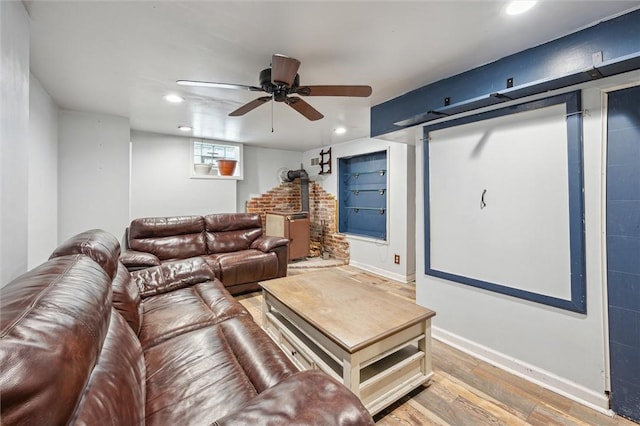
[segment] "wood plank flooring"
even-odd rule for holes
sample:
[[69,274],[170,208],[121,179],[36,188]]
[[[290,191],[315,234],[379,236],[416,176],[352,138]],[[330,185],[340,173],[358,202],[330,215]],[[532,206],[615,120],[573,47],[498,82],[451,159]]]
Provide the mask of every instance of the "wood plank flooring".
[[[609,417],[477,359],[438,341],[433,339],[432,353],[434,376],[426,386],[421,386],[374,417],[377,425],[391,426],[402,425],[593,425],[609,425],[638,426],[638,424],[617,416]],[[356,280],[368,283],[411,301],[415,301],[415,283],[406,284],[387,279],[351,266],[339,266]],[[258,292],[236,297],[249,310],[257,322],[261,322],[262,295]],[[318,269],[301,269],[291,269],[289,275],[299,274]]]

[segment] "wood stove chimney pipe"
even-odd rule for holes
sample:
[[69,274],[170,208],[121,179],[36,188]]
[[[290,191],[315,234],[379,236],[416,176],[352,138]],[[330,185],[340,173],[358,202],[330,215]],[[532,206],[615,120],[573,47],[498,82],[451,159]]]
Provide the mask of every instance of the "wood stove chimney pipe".
[[301,210],[309,213],[309,176],[307,172],[302,168],[298,170],[291,170],[286,173],[287,181],[291,182],[297,178],[300,178],[301,190]]

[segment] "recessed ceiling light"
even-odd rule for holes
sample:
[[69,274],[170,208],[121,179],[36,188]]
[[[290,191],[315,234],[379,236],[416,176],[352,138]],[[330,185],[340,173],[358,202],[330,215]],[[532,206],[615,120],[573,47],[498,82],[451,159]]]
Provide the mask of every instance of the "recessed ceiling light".
[[517,15],[525,12],[529,10],[534,7],[538,0],[514,0],[510,2],[506,7],[505,12],[509,15]]
[[184,125],[180,125],[179,127],[178,125],[178,129],[182,131],[187,132],[192,130],[192,127]]
[[346,128],[344,127],[338,127],[334,129],[334,133],[338,134],[342,134],[346,133]]
[[184,99],[181,97],[177,95],[173,94],[169,94],[169,95],[164,96],[164,99],[169,102],[174,103],[179,103],[183,102]]

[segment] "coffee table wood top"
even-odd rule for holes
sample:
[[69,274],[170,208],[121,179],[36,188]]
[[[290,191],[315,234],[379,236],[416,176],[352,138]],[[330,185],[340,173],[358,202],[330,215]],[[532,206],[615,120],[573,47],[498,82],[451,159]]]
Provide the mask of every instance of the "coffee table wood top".
[[434,316],[435,312],[381,290],[370,284],[359,282],[340,269],[330,268],[326,270],[312,272],[261,282],[261,287],[274,297],[344,349],[352,353],[379,341],[404,329]]

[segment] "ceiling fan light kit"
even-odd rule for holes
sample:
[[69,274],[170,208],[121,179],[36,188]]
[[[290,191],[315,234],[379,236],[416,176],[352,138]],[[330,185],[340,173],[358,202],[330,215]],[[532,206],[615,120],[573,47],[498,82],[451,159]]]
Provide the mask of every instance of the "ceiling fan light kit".
[[275,53],[272,57],[271,67],[260,71],[259,80],[260,87],[255,86],[187,80],[177,80],[177,84],[189,86],[210,87],[229,89],[235,89],[266,92],[271,96],[259,97],[231,112],[229,116],[242,116],[269,101],[283,102],[311,121],[315,121],[324,117],[322,113],[298,96],[332,96],[355,97],[369,97],[372,92],[371,86],[359,85],[328,85],[300,86],[300,78],[298,72],[301,62],[296,59]]
[[272,55],[272,82],[276,84],[280,84],[288,86],[292,86],[298,74],[297,73],[300,65],[300,61],[294,58],[290,58],[279,54]]

